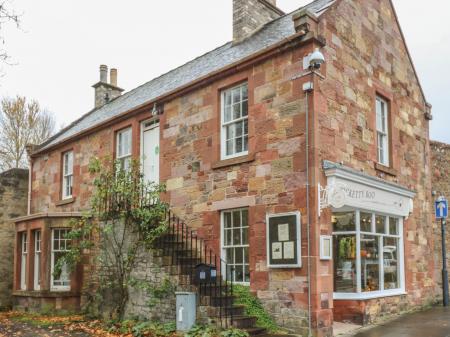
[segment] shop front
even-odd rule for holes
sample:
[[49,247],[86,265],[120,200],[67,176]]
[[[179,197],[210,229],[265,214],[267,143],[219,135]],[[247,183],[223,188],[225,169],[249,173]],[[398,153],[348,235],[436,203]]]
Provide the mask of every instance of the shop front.
[[401,297],[406,295],[407,290],[405,284],[404,227],[407,223],[407,219],[413,209],[414,192],[401,186],[383,180],[342,166],[329,164],[325,171],[327,180],[331,210],[332,241],[334,301],[334,320],[339,321],[352,321],[356,323],[365,324],[368,320],[366,312],[369,308],[371,301],[392,297]]

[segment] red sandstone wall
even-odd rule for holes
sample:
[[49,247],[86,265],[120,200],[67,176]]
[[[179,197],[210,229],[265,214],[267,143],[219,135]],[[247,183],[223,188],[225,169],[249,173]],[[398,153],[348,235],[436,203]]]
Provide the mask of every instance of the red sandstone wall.
[[[345,165],[402,185],[416,191],[417,195],[414,201],[414,212],[405,222],[404,234],[407,296],[398,300],[384,300],[400,310],[404,302],[408,308],[423,305],[435,297],[435,285],[433,252],[434,240],[430,218],[431,179],[430,174],[429,125],[424,117],[425,103],[389,0],[370,0],[358,1],[342,0],[326,14],[320,25],[321,34],[327,39],[327,45],[324,50],[328,61],[326,65],[326,80],[320,82],[320,89],[316,96],[317,132],[318,141],[316,163],[319,168],[322,160],[341,162]],[[391,168],[376,167],[376,145],[375,100],[377,93],[390,101]],[[354,303],[353,307],[360,307],[366,321],[376,318],[380,312],[374,300],[363,304]],[[330,216],[328,211],[320,220],[321,233],[331,233]],[[333,280],[330,276],[322,287],[328,290]],[[334,313],[339,316],[341,310],[345,313],[350,305],[344,305]],[[318,172],[322,185],[326,180],[318,167]]]

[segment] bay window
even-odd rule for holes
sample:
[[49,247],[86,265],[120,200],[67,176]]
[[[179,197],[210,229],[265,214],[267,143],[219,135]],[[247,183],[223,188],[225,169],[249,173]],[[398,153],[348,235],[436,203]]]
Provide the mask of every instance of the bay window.
[[127,170],[131,167],[132,147],[132,127],[117,132],[116,137],[116,158],[120,163],[122,169]]
[[399,294],[404,292],[402,218],[356,210],[333,213],[332,219],[333,231],[334,283],[334,299],[350,299],[367,298]]
[[70,278],[68,266],[64,264],[59,272],[55,272],[55,267],[66,251],[67,252],[70,248],[70,239],[67,238],[67,234],[69,233],[70,229],[52,229],[51,256],[51,290],[70,290]]
[[245,83],[233,88],[229,89],[223,91],[221,97],[221,123],[222,127],[221,134],[221,159],[227,159],[248,154],[248,85]]

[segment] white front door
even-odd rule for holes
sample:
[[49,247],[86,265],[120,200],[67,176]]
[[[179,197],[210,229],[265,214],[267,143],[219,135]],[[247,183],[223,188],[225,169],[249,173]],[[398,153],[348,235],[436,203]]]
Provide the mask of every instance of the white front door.
[[159,158],[160,146],[159,142],[160,138],[159,120],[153,120],[151,121],[146,121],[141,124],[141,150],[142,166],[143,170],[144,178],[146,182],[151,182],[159,184]]

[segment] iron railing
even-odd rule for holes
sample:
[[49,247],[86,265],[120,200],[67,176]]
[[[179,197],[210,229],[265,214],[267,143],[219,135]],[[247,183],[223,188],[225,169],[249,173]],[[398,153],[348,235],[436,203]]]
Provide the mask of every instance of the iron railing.
[[179,274],[187,276],[191,285],[195,283],[195,267],[200,264],[205,264],[210,266],[216,270],[216,282],[195,284],[200,302],[205,301],[210,301],[206,304],[217,309],[216,313],[220,326],[226,328],[233,325],[233,269],[219,256],[208,245],[204,239],[199,237],[196,230],[189,227],[169,210],[165,214],[167,226],[166,234],[160,237],[156,243],[156,247],[162,250],[164,256],[170,256],[173,265],[177,265]]
[[[188,226],[176,216],[166,206],[164,212],[162,221],[166,222],[167,228],[164,234],[159,237],[154,243],[154,247],[161,250],[164,256],[170,256],[172,265],[177,267],[178,274],[188,276],[190,285],[194,285],[195,273],[195,267],[199,264],[205,264],[209,265],[216,270],[216,282],[205,284],[195,284],[199,298],[199,302],[214,307],[221,327],[226,328],[233,325],[233,279],[234,269],[230,265],[214,252],[214,250],[206,243],[205,239],[199,237],[196,230]],[[145,189],[135,197],[126,196],[119,193],[113,193],[105,195],[101,206],[103,214],[107,217],[113,216],[118,212],[129,211],[138,207],[157,207],[162,204],[153,197],[148,197],[149,194]]]

